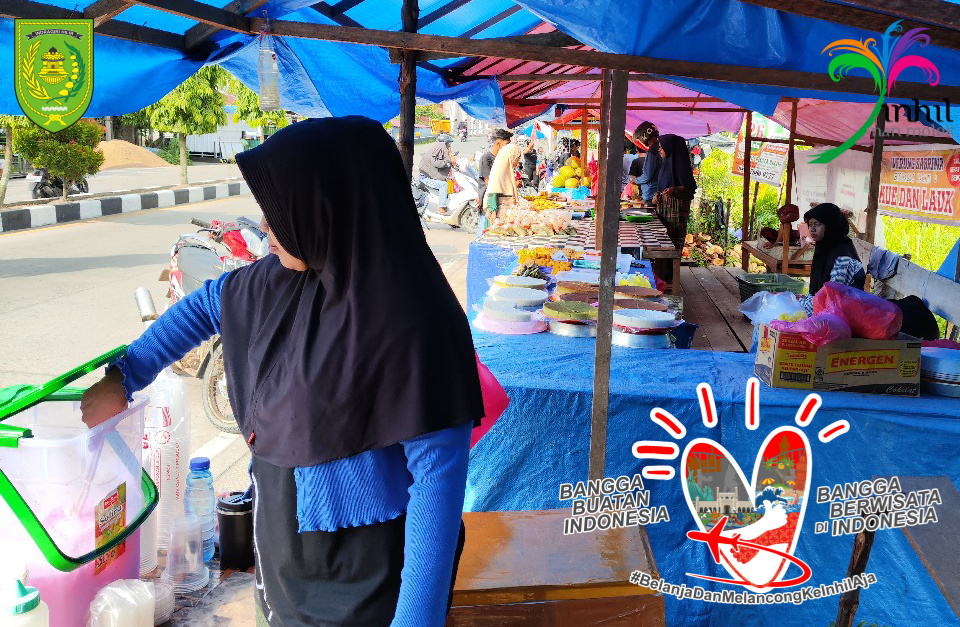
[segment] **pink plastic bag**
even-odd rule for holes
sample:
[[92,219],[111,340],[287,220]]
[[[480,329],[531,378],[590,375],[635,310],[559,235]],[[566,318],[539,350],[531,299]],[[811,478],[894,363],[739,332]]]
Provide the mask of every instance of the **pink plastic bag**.
[[897,305],[886,300],[853,287],[833,282],[826,282],[813,298],[814,314],[831,313],[841,317],[848,323],[854,337],[880,340],[893,339],[901,329],[903,314]]
[[851,328],[842,317],[829,313],[821,313],[808,318],[793,322],[789,322],[781,320],[773,320],[770,324],[771,328],[781,332],[796,333],[800,334],[805,340],[818,347],[839,340],[851,338]]
[[471,449],[486,434],[506,409],[509,403],[509,398],[499,382],[486,366],[477,357],[477,365],[480,382],[484,408],[484,415],[480,425],[472,430],[471,437]]

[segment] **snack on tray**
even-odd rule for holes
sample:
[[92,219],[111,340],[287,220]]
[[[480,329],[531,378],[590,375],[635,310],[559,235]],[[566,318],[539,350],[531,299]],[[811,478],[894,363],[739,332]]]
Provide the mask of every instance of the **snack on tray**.
[[654,298],[662,296],[662,292],[653,288],[636,286],[615,286],[614,290],[616,295],[618,295],[630,298]]
[[596,319],[597,315],[597,310],[589,304],[578,302],[545,302],[543,309],[544,315],[553,319],[561,321],[574,320],[589,320]]
[[589,304],[597,303],[599,299],[599,293],[595,290],[593,291],[571,292],[560,293],[555,295],[555,300],[566,302],[579,302]]
[[614,310],[621,310],[632,309],[662,312],[668,311],[668,307],[662,303],[651,300],[637,299],[631,299],[618,299],[614,301]]
[[590,292],[595,291],[597,286],[589,283],[578,281],[560,281],[557,285],[556,292],[559,294],[574,292]]

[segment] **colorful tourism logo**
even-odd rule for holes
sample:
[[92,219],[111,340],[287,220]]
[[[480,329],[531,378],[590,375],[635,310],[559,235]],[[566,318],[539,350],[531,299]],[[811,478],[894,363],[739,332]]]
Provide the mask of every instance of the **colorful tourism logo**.
[[[902,28],[899,20],[890,25],[883,36],[881,46],[872,37],[865,40],[844,39],[836,40],[825,47],[821,54],[828,52],[832,58],[828,67],[828,73],[832,80],[839,81],[845,74],[858,69],[866,71],[874,80],[874,86],[879,95],[876,103],[863,126],[839,146],[825,151],[814,158],[812,163],[829,163],[856,143],[874,124],[892,90],[903,71],[912,67],[919,68],[924,74],[924,80],[933,87],[939,84],[939,70],[933,62],[918,54],[905,54],[916,45],[923,47],[930,43],[930,37],[922,33],[927,29],[917,28],[898,35]],[[837,56],[832,56],[840,51],[847,51]]]
[[31,120],[48,131],[55,132],[65,129],[81,118],[91,102],[93,90],[93,21],[84,19],[68,20],[50,20],[16,19],[15,24],[15,90],[18,101],[25,115]]

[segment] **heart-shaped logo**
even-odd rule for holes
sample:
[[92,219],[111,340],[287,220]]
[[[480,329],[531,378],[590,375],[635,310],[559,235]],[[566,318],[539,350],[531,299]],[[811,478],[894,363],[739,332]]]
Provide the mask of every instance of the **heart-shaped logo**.
[[691,532],[690,537],[707,542],[714,557],[733,577],[729,580],[693,575],[698,577],[742,585],[756,592],[765,592],[788,583],[778,584],[786,574],[789,563],[803,564],[793,556],[802,524],[812,475],[811,449],[805,434],[797,428],[785,426],[771,432],[761,446],[755,462],[752,481],[749,485],[739,465],[723,446],[711,439],[699,438],[689,443],[683,453],[684,491],[688,505],[701,533]]

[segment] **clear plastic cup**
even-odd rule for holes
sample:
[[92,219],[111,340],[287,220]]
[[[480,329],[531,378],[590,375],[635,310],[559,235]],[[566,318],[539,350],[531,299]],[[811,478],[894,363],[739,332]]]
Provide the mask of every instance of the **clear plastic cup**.
[[209,580],[209,570],[203,559],[202,534],[202,525],[199,519],[191,514],[172,520],[167,553],[167,566],[161,578],[173,585],[174,591],[179,594],[194,592],[206,586]]

